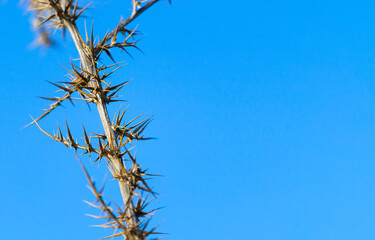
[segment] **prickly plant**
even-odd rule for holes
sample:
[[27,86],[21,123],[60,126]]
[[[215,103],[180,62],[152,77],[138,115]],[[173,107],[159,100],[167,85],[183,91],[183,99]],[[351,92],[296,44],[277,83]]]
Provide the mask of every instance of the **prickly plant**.
[[[108,113],[107,106],[118,101],[118,93],[128,82],[113,84],[107,78],[123,66],[114,60],[110,50],[119,49],[127,53],[129,48],[137,48],[136,31],[127,26],[146,10],[160,0],[148,0],[142,1],[132,0],[132,10],[129,17],[120,21],[115,29],[108,31],[102,38],[94,36],[93,29],[87,30],[82,34],[77,26],[77,21],[89,7],[81,5],[79,0],[26,0],[28,10],[34,15],[33,25],[39,35],[37,40],[40,44],[49,45],[54,44],[51,35],[54,30],[61,30],[64,37],[68,32],[72,39],[80,57],[78,63],[71,62],[70,66],[67,70],[70,79],[52,84],[65,94],[61,96],[43,98],[52,102],[47,110],[28,125],[36,124],[41,131],[54,140],[83,154],[87,154],[95,162],[104,163],[112,175],[118,182],[123,202],[123,207],[111,208],[103,197],[103,190],[97,188],[94,182],[90,177],[84,165],[80,162],[96,201],[88,204],[101,210],[102,215],[93,217],[106,220],[100,227],[113,229],[115,233],[104,238],[117,237],[132,240],[142,240],[158,234],[155,229],[148,226],[152,215],[156,209],[148,210],[149,200],[148,195],[155,195],[148,184],[147,179],[152,175],[141,168],[130,145],[134,141],[148,140],[143,134],[145,129],[150,122],[150,118],[141,120],[140,116],[124,123],[126,111],[120,109],[115,117],[111,120]],[[81,142],[75,139],[66,121],[63,131],[59,125],[54,133],[50,133],[42,129],[39,122],[66,100],[73,102],[82,101],[90,105],[96,106],[104,132],[88,134],[83,126]],[[104,55],[108,56],[115,63],[108,65],[102,64]],[[124,162],[132,164],[127,167]]]

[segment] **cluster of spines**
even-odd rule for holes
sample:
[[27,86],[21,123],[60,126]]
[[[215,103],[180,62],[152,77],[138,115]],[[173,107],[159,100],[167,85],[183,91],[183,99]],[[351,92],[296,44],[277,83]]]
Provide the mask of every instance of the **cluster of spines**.
[[[103,193],[104,185],[99,191],[94,182],[90,177],[84,165],[80,161],[80,163],[89,182],[89,187],[92,192],[96,198],[96,201],[93,203],[85,201],[89,205],[100,210],[102,214],[100,216],[92,215],[87,215],[94,218],[99,219],[105,219],[108,221],[106,223],[99,225],[95,225],[95,227],[109,228],[115,230],[114,234],[101,238],[104,239],[111,238],[120,236],[124,236],[125,239],[133,240],[140,239],[146,239],[148,236],[157,234],[158,235],[162,233],[156,232],[157,226],[149,230],[147,228],[151,220],[150,215],[158,209],[156,209],[149,211],[144,210],[149,204],[151,200],[148,199],[149,194],[145,198],[139,197],[136,204],[135,211],[137,218],[142,218],[142,220],[137,223],[137,225],[133,225],[127,224],[130,222],[130,218],[128,217],[126,212],[128,208],[122,209],[117,205],[115,203],[111,202],[117,209],[112,208],[103,198]],[[157,237],[152,239],[158,239]]]
[[[152,215],[157,209],[146,211],[145,209],[148,205],[147,198],[143,198],[144,192],[155,196],[156,194],[148,185],[147,180],[155,175],[147,173],[147,170],[143,170],[137,162],[135,154],[132,153],[133,148],[126,148],[133,141],[150,139],[143,136],[142,133],[151,119],[147,118],[137,123],[132,124],[139,116],[123,124],[121,123],[123,119],[126,110],[119,112],[112,125],[117,131],[117,138],[119,141],[119,147],[117,150],[112,148],[110,143],[104,134],[88,134],[83,126],[83,141],[78,141],[73,135],[67,122],[65,123],[66,127],[66,136],[58,125],[58,131],[51,134],[46,131],[36,122],[41,131],[54,140],[70,148],[73,148],[76,152],[81,150],[82,154],[87,154],[91,157],[96,156],[95,162],[100,163],[103,158],[106,159],[106,165],[114,177],[120,181],[126,181],[130,189],[130,195],[126,202],[128,203],[122,211],[118,206],[115,211],[105,204],[102,198],[102,191],[96,190],[94,185],[89,178],[91,189],[99,204],[91,203],[97,208],[101,209],[105,216],[103,217],[96,216],[96,218],[105,218],[110,221],[99,227],[119,229],[124,230],[110,236],[112,237],[121,235],[128,239],[144,239],[151,234],[156,234],[155,229],[150,230],[146,230]],[[117,171],[112,165],[112,159],[126,159],[133,164],[127,168],[123,165],[122,171]],[[133,200],[137,200],[133,211],[138,222],[137,226],[129,223],[129,217],[125,214]],[[132,238],[131,234],[137,234],[138,238]],[[96,144],[92,143],[96,138]],[[116,222],[113,216],[116,216]]]

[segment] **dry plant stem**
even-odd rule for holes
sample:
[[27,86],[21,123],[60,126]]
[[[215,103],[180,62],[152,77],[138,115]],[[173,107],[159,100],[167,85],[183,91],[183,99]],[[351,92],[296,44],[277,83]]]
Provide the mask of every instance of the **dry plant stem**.
[[[107,107],[102,98],[98,93],[97,96],[97,100],[96,104],[105,133],[108,141],[112,143],[113,148],[116,150],[118,149],[118,145],[115,132],[112,128],[112,125],[108,114]],[[80,56],[81,62],[84,69],[89,72],[92,72],[91,63],[85,51],[85,47],[82,42],[80,36],[79,32],[75,23],[65,21],[64,23],[71,35]],[[134,206],[132,200],[132,196],[130,196],[130,190],[128,185],[126,181],[118,179],[120,189],[124,204],[127,208],[126,212],[128,217],[130,218],[130,222],[133,227],[137,225],[138,221],[135,214]],[[111,163],[118,173],[122,176],[123,167],[121,159],[110,159]],[[95,81],[91,81],[90,83],[94,88],[97,83]]]
[[[129,24],[141,14],[149,8],[156,3],[160,1],[161,0],[152,0],[145,5],[141,8],[138,10],[136,10],[135,5],[136,7],[135,2],[137,2],[133,0],[133,10],[131,16],[124,21],[119,24],[120,29],[121,28],[124,28]],[[115,33],[115,30],[114,30],[108,35],[111,37],[113,37]]]
[[[103,157],[107,159],[107,166],[109,170],[118,181],[125,209],[116,206],[116,210],[108,206],[102,197],[102,190],[98,190],[84,169],[90,183],[98,204],[88,204],[102,210],[103,216],[94,216],[92,217],[109,220],[98,227],[113,228],[115,233],[105,238],[121,236],[129,240],[144,240],[152,234],[161,234],[154,231],[157,227],[147,230],[153,213],[156,209],[150,211],[146,208],[152,199],[148,199],[148,195],[143,199],[143,193],[154,194],[146,182],[146,176],[154,176],[149,174],[138,165],[134,156],[129,151],[125,144],[130,144],[132,140],[146,140],[151,138],[144,138],[142,133],[150,121],[150,117],[136,124],[132,124],[139,116],[125,124],[121,123],[126,110],[121,113],[121,108],[112,123],[107,110],[107,104],[115,101],[116,94],[127,82],[112,86],[104,80],[120,67],[105,75],[105,70],[116,65],[98,67],[98,60],[101,54],[105,53],[113,60],[109,49],[117,48],[126,52],[125,47],[136,47],[136,40],[128,40],[133,36],[134,30],[127,29],[127,25],[135,19],[142,13],[160,0],[132,0],[133,9],[131,14],[125,21],[121,20],[114,30],[106,34],[101,41],[95,41],[92,31],[90,40],[86,29],[86,41],[84,41],[75,23],[87,7],[78,7],[79,0],[28,0],[30,4],[30,9],[35,12],[36,17],[39,21],[36,27],[42,27],[48,29],[62,29],[62,33],[69,32],[80,56],[80,66],[72,65],[72,70],[68,69],[70,82],[61,82],[68,85],[62,86],[52,83],[66,93],[63,97],[43,98],[54,102],[42,115],[31,123],[37,124],[41,131],[56,141],[61,143],[68,147],[85,151],[83,154],[97,153],[98,157],[95,161],[100,161]],[[64,137],[59,126],[57,133],[50,134],[42,129],[37,122],[48,114],[65,100],[73,102],[71,95],[77,91],[85,102],[96,104],[105,134],[95,134],[99,144],[96,150],[93,146],[83,126],[85,144],[82,145],[74,139],[66,122],[68,137]],[[131,167],[127,169],[123,160],[125,153],[129,157],[132,163]],[[118,40],[118,32],[124,36],[123,40]],[[121,151],[123,146],[126,151]]]

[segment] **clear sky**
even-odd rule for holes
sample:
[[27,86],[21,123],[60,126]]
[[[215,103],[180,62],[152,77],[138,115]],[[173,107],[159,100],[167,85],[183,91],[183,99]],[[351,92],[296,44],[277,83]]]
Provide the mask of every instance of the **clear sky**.
[[[115,56],[129,64],[112,77],[113,82],[135,79],[121,93],[131,106],[128,119],[142,113],[155,117],[146,134],[159,139],[137,144],[137,159],[153,173],[165,175],[151,183],[160,195],[154,206],[165,206],[155,217],[155,224],[162,223],[159,230],[168,233],[164,239],[195,240],[211,239],[302,240],[375,240],[375,22],[373,1],[277,1],[273,0],[253,1],[198,1],[174,0],[171,8],[165,0],[149,10],[132,25],[144,33],[139,44],[144,53],[132,50],[133,60],[125,54]],[[66,70],[59,64],[66,65],[77,56],[69,36],[63,43],[60,31],[55,34],[59,46],[49,49],[29,49],[34,37],[23,9],[13,0],[0,5],[1,56],[0,123],[0,239],[21,240],[97,239],[106,235],[108,231],[88,226],[102,223],[84,215],[97,213],[81,200],[94,200],[86,186],[87,182],[72,151],[46,137],[35,126],[20,129],[30,121],[29,114],[36,117],[48,103],[35,96],[54,97],[56,89],[45,81],[65,81]],[[75,136],[80,137],[82,122],[91,132],[101,129],[96,110],[77,103],[75,107],[66,104],[39,123],[50,132],[67,117]],[[89,27],[94,17],[95,33],[102,34],[116,25],[122,15],[129,15],[130,0],[94,1],[86,19]],[[104,172],[83,156],[83,161],[99,185],[103,180]],[[117,185],[107,176],[106,199],[118,199]],[[112,115],[118,106],[111,108]]]

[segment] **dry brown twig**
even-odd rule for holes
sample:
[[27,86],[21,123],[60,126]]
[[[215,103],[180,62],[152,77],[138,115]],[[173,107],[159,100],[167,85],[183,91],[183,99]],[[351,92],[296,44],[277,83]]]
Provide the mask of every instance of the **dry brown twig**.
[[[119,110],[116,117],[111,122],[106,105],[117,101],[117,92],[125,86],[127,81],[113,86],[108,82],[107,78],[119,69],[118,63],[108,66],[99,66],[98,62],[103,52],[114,61],[110,50],[116,48],[126,52],[129,47],[136,48],[135,29],[129,29],[128,25],[149,8],[160,0],[148,0],[144,1],[132,0],[132,11],[128,18],[119,22],[117,27],[108,33],[100,40],[95,40],[92,28],[91,33],[86,30],[84,36],[79,32],[76,22],[88,8],[88,6],[80,6],[79,0],[27,0],[28,8],[34,15],[34,27],[40,31],[39,43],[47,45],[52,44],[51,33],[53,29],[57,30],[61,29],[64,36],[67,31],[72,38],[80,57],[80,66],[72,64],[69,70],[70,81],[51,83],[65,93],[62,97],[44,98],[53,102],[44,113],[29,124],[37,124],[41,131],[54,140],[78,151],[84,150],[83,154],[96,155],[96,161],[100,163],[102,159],[106,159],[107,167],[118,182],[123,200],[124,208],[119,207],[115,210],[109,206],[103,199],[102,190],[98,190],[81,162],[82,167],[90,184],[90,188],[96,198],[96,203],[90,204],[102,211],[103,216],[95,216],[109,221],[99,226],[106,228],[113,228],[116,232],[107,238],[121,236],[130,240],[142,240],[156,233],[154,228],[147,230],[152,214],[157,210],[145,210],[149,203],[148,198],[143,198],[144,193],[156,195],[148,185],[146,177],[151,175],[141,168],[128,145],[133,141],[151,139],[143,137],[143,132],[151,120],[150,118],[137,122],[139,116],[127,123],[122,122],[127,109],[123,111]],[[64,137],[59,126],[56,133],[51,134],[45,131],[37,123],[65,101],[83,100],[88,104],[95,104],[105,133],[96,133],[89,136],[83,126],[83,143],[79,143],[72,135],[67,122],[66,127],[67,136]],[[125,164],[125,157],[129,159],[132,164],[129,168]],[[97,142],[95,146],[92,142],[93,138]],[[74,93],[80,97],[73,97]],[[108,74],[106,70],[111,70]]]

